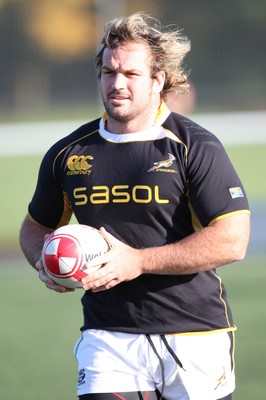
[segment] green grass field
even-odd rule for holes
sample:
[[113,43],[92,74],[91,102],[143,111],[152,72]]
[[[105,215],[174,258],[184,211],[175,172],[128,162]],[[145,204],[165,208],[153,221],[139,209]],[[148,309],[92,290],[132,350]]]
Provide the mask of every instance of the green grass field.
[[76,371],[76,365],[72,350],[73,346],[79,335],[79,328],[82,323],[82,319],[80,301],[81,291],[61,296],[47,290],[38,279],[37,274],[22,259],[1,261],[0,285],[1,322],[0,337],[1,358],[0,367],[0,398],[7,400],[19,399],[24,400],[32,400],[75,399]]
[[[1,320],[0,339],[1,356],[0,369],[0,398],[6,400],[48,400],[62,399],[67,400],[75,399],[76,371],[76,364],[72,351],[73,346],[79,335],[79,328],[82,323],[80,300],[82,292],[78,291],[68,294],[58,294],[47,290],[39,281],[36,274],[26,264],[22,258],[15,261],[2,261],[0,287]],[[237,381],[237,389],[234,396],[234,400],[265,400],[265,361],[266,357],[265,336],[266,325],[265,306],[265,286],[266,276],[265,259],[259,258],[247,257],[246,261],[230,266],[225,267],[220,272],[225,282],[238,330],[236,334],[237,344],[236,349]]]
[[[0,346],[1,361],[0,366],[0,398],[4,400],[44,400],[75,399],[76,363],[72,354],[72,348],[79,336],[79,328],[82,324],[80,300],[82,291],[61,295],[50,291],[45,288],[19,252],[18,239],[18,232],[34,188],[41,156],[29,157],[1,157],[0,175],[2,186],[0,194],[1,211],[0,240],[0,305],[1,309]],[[266,352],[265,340],[266,320],[265,306],[266,302],[265,286],[266,276],[265,259],[263,255],[253,255],[248,255],[244,262],[225,267],[219,270],[225,282],[236,323],[238,327],[236,355],[237,371],[237,388],[233,400],[264,400],[266,395],[265,378],[266,370],[265,366]],[[266,198],[265,175],[266,165],[266,145],[229,147],[229,154],[244,183],[252,205],[265,204]],[[11,250],[15,257],[7,257]]]

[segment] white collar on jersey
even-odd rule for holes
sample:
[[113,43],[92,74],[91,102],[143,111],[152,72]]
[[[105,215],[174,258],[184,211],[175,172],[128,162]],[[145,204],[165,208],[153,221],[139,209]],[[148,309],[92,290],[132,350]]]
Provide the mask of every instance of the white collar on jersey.
[[108,141],[116,143],[120,143],[133,142],[153,140],[160,139],[165,137],[165,133],[161,126],[162,124],[167,118],[171,112],[168,108],[164,102],[162,102],[157,114],[155,121],[155,123],[153,127],[147,130],[131,133],[117,134],[110,132],[105,129],[106,117],[107,119],[106,112],[100,120],[99,127],[99,132],[102,138]]

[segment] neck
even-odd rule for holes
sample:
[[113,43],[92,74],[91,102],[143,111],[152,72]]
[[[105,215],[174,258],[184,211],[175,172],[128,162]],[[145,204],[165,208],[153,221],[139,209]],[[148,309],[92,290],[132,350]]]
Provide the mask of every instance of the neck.
[[110,132],[120,134],[133,133],[142,131],[147,130],[153,127],[156,121],[158,115],[160,111],[161,105],[159,102],[156,106],[151,109],[150,108],[143,113],[131,120],[127,121],[116,120],[109,115],[105,113],[105,128]]

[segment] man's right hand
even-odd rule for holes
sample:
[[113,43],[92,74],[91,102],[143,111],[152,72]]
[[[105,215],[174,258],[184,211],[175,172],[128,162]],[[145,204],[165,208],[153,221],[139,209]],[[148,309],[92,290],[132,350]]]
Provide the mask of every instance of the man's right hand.
[[46,285],[46,287],[59,293],[61,293],[72,292],[76,290],[72,288],[67,288],[58,284],[51,279],[46,273],[41,259],[36,262],[35,266],[39,273],[39,277],[42,282]]

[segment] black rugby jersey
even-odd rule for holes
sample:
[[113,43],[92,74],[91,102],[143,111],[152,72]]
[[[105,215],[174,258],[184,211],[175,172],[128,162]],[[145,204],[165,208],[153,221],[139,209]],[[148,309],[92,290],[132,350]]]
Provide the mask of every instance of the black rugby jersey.
[[[218,219],[239,213],[248,213],[248,203],[243,186],[219,140],[215,136],[187,118],[170,112],[163,103],[153,128],[147,131],[120,135],[107,132],[104,127],[104,118],[89,122],[55,144],[48,150],[41,164],[36,190],[29,206],[29,214],[38,224],[54,229],[67,223],[73,211],[79,223],[90,225],[98,228],[102,226],[117,238],[136,248],[159,246],[177,241]],[[100,329],[136,333],[169,333],[200,332],[223,329],[233,330],[234,326],[224,287],[215,270],[187,275],[167,275],[145,274],[131,281],[122,283],[109,290],[96,293],[88,291],[83,295],[84,325],[82,329]]]

